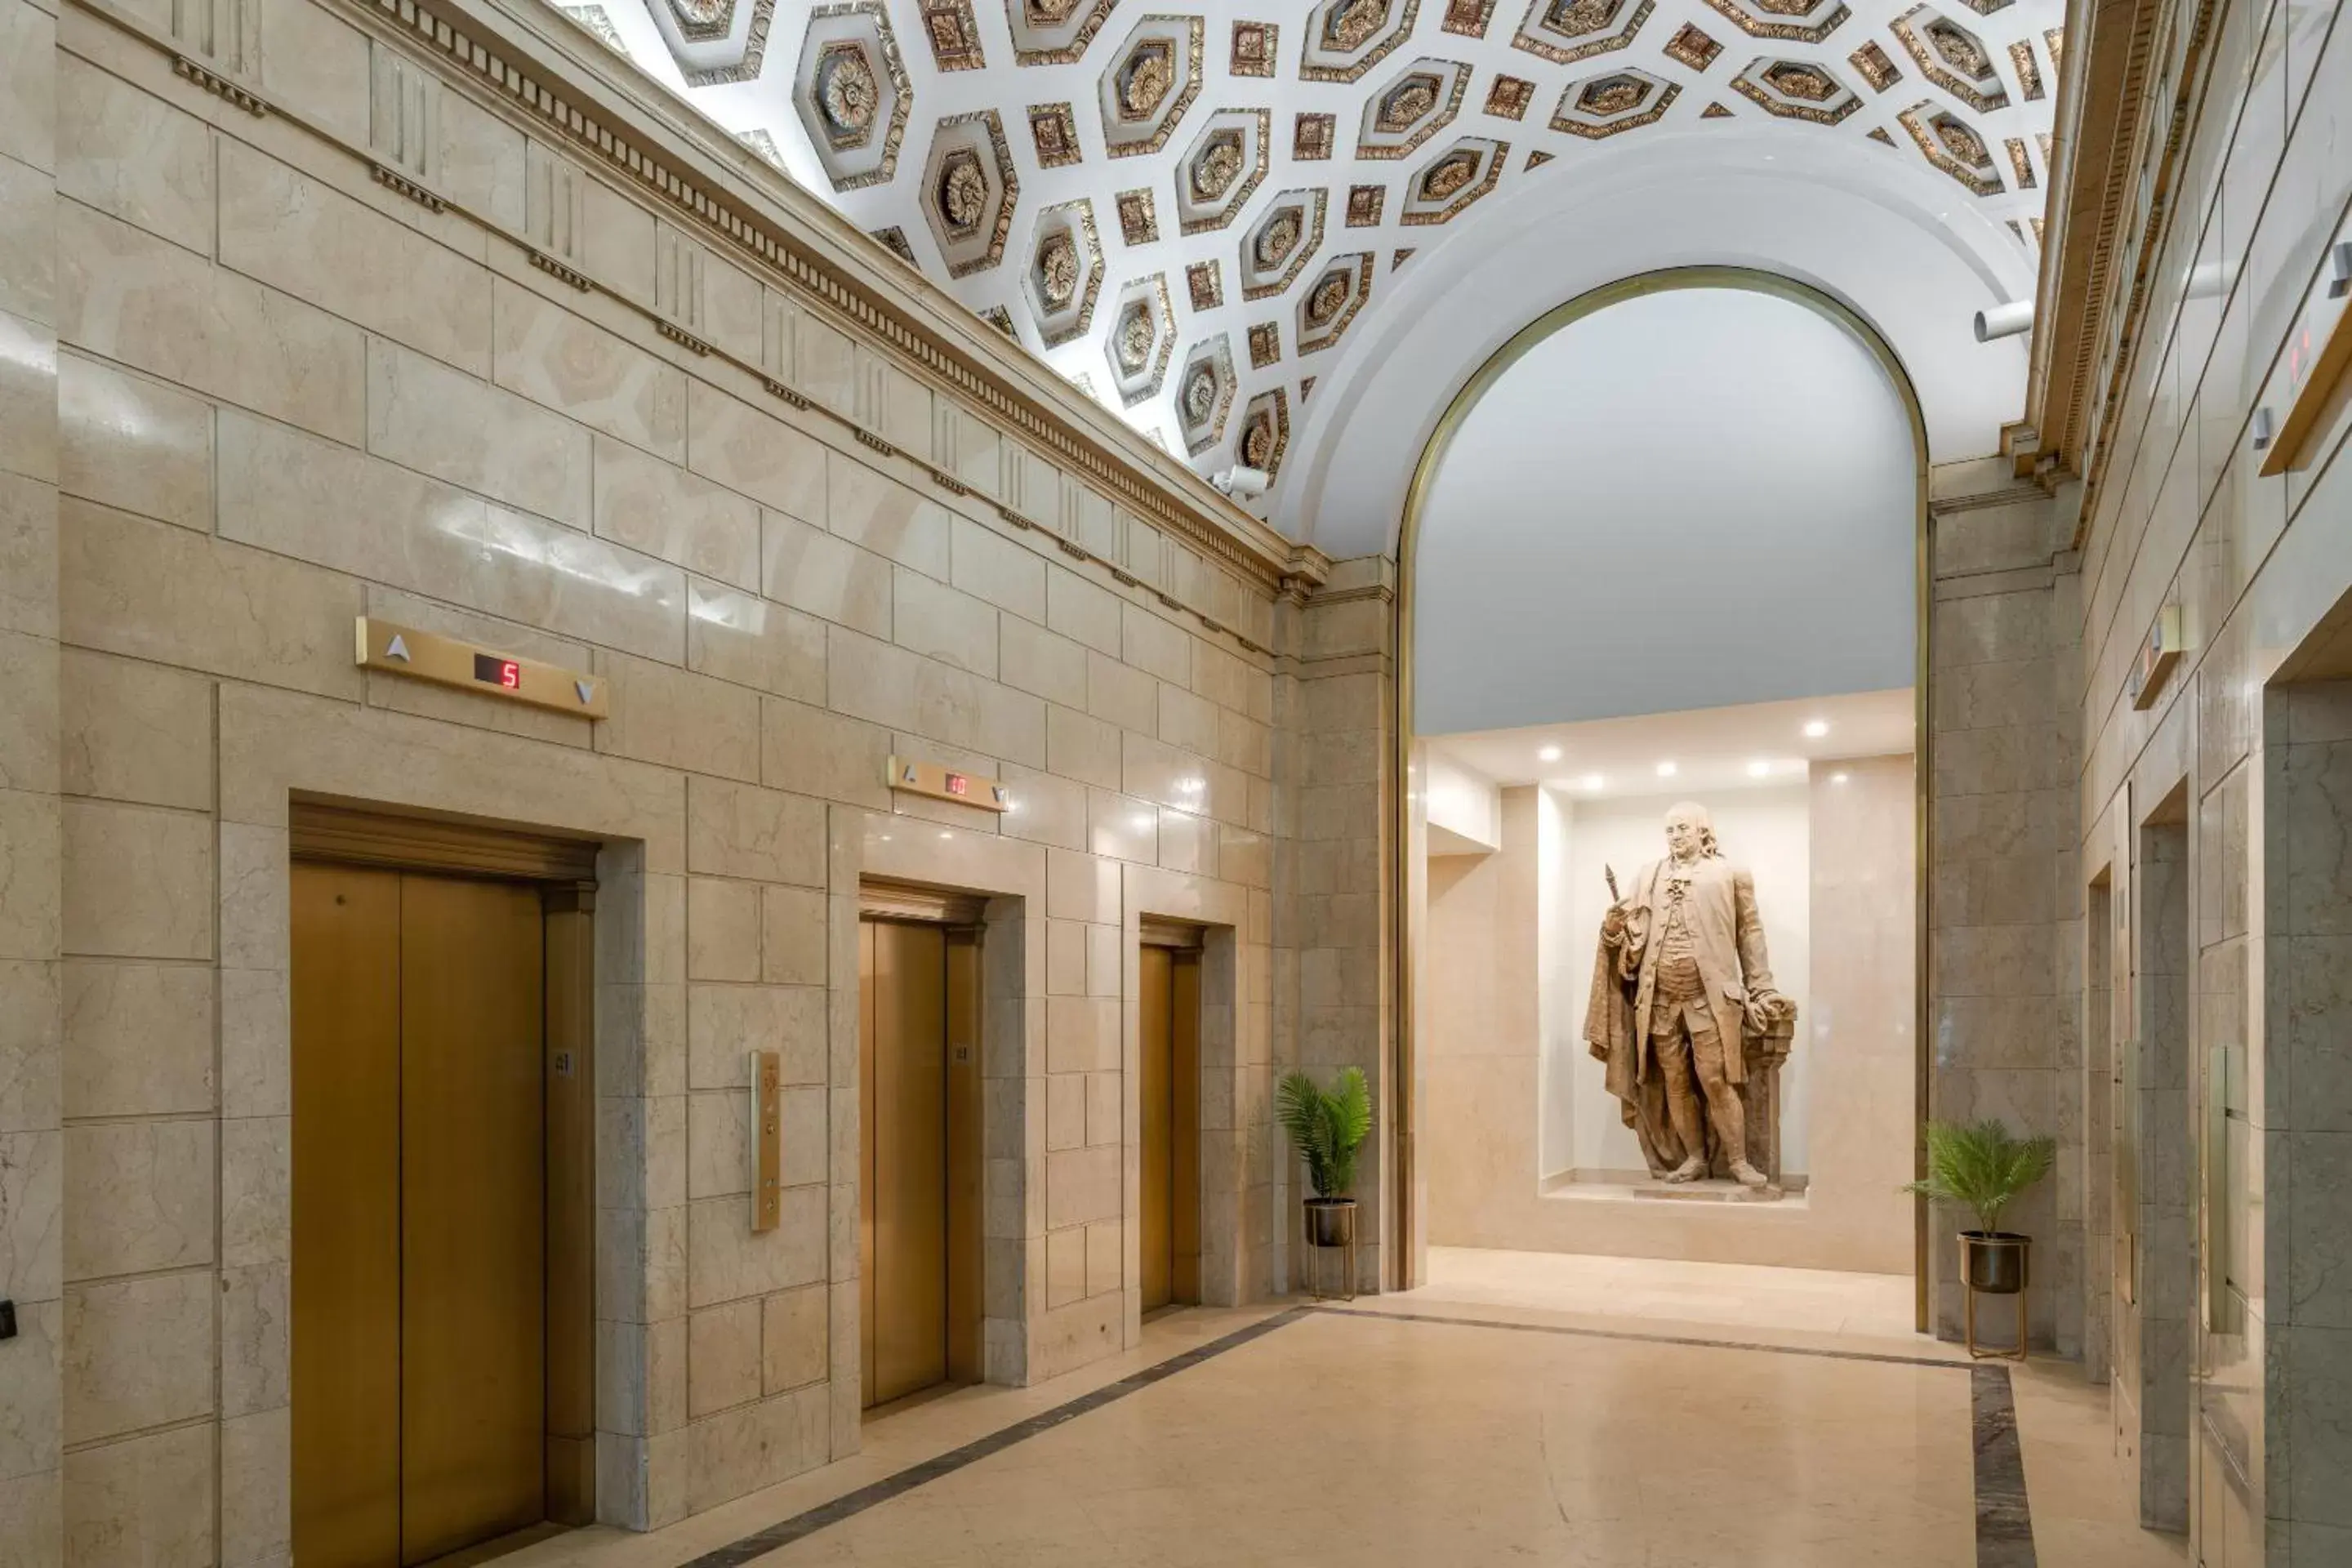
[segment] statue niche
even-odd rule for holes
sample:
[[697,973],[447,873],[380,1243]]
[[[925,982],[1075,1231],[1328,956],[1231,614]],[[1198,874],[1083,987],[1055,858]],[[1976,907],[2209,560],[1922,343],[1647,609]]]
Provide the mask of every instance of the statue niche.
[[1664,821],[1667,857],[1643,866],[1624,892],[1606,868],[1612,901],[1601,928],[1584,1034],[1591,1053],[1605,1065],[1607,1089],[1620,1100],[1622,1121],[1635,1132],[1653,1178],[1680,1186],[1710,1177],[1737,1182],[1747,1198],[1769,1200],[1780,1197],[1779,1073],[1792,1044],[1797,1008],[1774,989],[1751,875],[1723,858],[1705,807],[1685,802],[1671,807]]

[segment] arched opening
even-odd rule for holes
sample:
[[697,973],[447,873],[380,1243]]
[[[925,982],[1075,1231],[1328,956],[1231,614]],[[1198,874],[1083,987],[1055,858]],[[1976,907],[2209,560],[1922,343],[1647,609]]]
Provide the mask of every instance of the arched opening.
[[[1885,1314],[1917,1321],[1917,1217],[1897,1186],[1912,1174],[1919,1102],[1925,824],[1922,816],[1927,433],[1905,366],[1868,321],[1821,290],[1774,273],[1706,266],[1646,273],[1591,289],[1526,325],[1472,375],[1436,426],[1415,468],[1400,540],[1402,900],[1406,938],[1398,1081],[1411,1086],[1402,1135],[1408,1252],[1416,1282],[1431,1257],[1495,1289],[1535,1280],[1641,1288],[1613,1259],[1826,1269]],[[1663,820],[1685,802],[1704,807],[1725,874],[1721,919],[1666,847]],[[1668,1008],[1659,954],[1709,949],[1709,994],[1750,989],[1749,1003]],[[1514,1276],[1501,1254],[1566,1255]],[[1831,1276],[1790,1277],[1783,1299],[1797,1303]],[[1602,937],[1612,905],[1637,935]]]

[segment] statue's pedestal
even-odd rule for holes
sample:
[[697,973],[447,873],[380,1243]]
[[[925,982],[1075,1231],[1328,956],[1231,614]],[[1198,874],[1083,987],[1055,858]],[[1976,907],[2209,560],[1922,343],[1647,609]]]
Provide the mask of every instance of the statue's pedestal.
[[1785,1196],[1784,1188],[1775,1184],[1753,1189],[1727,1178],[1706,1178],[1685,1184],[1668,1184],[1661,1182],[1633,1185],[1626,1190],[1635,1199],[1660,1201],[1716,1203],[1759,1203],[1778,1202]]

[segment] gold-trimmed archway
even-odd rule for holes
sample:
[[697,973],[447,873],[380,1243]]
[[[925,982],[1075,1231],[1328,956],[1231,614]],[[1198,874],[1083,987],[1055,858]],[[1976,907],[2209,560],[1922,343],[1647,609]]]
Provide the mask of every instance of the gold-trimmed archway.
[[[1916,386],[1897,353],[1873,324],[1846,303],[1820,288],[1776,273],[1733,266],[1692,266],[1638,273],[1585,291],[1529,321],[1485,361],[1456,393],[1431,433],[1413,471],[1398,534],[1393,734],[1390,884],[1399,942],[1392,1003],[1393,1030],[1389,1068],[1395,1089],[1388,1131],[1392,1201],[1385,1239],[1397,1260],[1391,1279],[1398,1288],[1418,1283],[1416,1173],[1415,974],[1420,932],[1412,899],[1409,854],[1412,778],[1415,565],[1422,520],[1432,485],[1456,433],[1494,384],[1536,346],[1577,321],[1635,298],[1689,289],[1731,289],[1764,294],[1801,305],[1838,326],[1878,362],[1904,405],[1912,435],[1915,472],[1915,845],[1916,863],[1914,1062],[1915,1168],[1925,1158],[1915,1128],[1928,1117],[1931,980],[1930,906],[1932,736],[1927,711],[1931,615],[1931,531],[1926,425]],[[1915,1327],[1928,1329],[1928,1214],[1925,1199],[1915,1202]]]

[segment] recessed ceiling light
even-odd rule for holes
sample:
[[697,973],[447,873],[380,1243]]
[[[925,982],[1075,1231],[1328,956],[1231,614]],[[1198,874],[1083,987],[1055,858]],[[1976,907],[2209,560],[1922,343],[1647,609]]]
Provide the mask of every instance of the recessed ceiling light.
[[1826,721],[1816,719],[1805,723],[1801,731],[1807,738],[1817,739],[1823,737],[1828,733],[1830,726]]
[[1582,787],[1589,791],[1600,791],[1604,785],[1604,776],[1599,773],[1590,773],[1583,776],[1581,783]]
[[939,834],[940,838],[943,840],[951,840],[953,836],[951,831],[943,831]]
[[1676,765],[1673,761],[1669,760],[1658,763],[1655,772],[1659,777],[1670,777],[1675,775],[1677,770]]
[[1848,782],[1849,776],[1846,773],[1841,772],[1832,774],[1831,783],[1837,784],[1843,784]]
[[1764,760],[1752,761],[1747,764],[1747,772],[1749,777],[1759,778],[1767,776],[1770,770],[1770,764]]
[[1547,763],[1557,762],[1562,756],[1561,749],[1556,745],[1546,745],[1539,750],[1538,754],[1540,761]]

